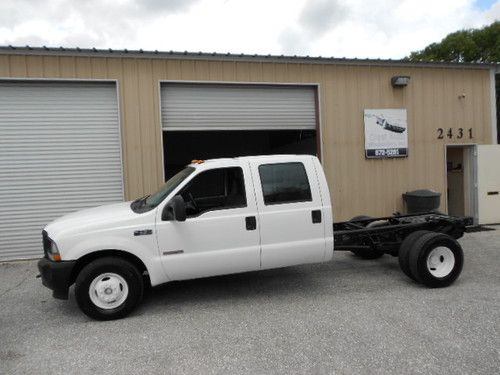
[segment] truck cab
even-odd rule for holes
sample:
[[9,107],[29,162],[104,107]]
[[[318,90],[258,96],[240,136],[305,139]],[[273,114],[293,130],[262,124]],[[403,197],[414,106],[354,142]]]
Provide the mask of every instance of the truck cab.
[[131,202],[127,202],[80,211],[60,218],[48,225],[43,231],[45,256],[38,262],[44,285],[54,290],[54,297],[67,298],[69,286],[74,283],[77,302],[86,315],[99,319],[114,319],[127,315],[141,299],[145,281],[153,286],[172,281],[275,268],[330,260],[333,255],[333,225],[330,195],[324,173],[318,159],[309,155],[274,155],[208,160],[195,160],[170,179],[155,193]]

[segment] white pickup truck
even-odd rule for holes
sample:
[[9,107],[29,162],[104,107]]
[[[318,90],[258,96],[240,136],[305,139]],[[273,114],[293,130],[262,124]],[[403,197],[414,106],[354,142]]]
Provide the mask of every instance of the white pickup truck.
[[195,160],[166,182],[158,192],[136,200],[79,211],[62,217],[49,224],[42,232],[44,255],[38,264],[43,284],[53,290],[54,298],[67,299],[70,285],[74,284],[77,303],[83,312],[92,318],[104,320],[121,318],[129,314],[142,299],[145,283],[154,286],[172,281],[275,268],[332,260],[335,239],[336,250],[349,250],[364,258],[376,258],[386,253],[398,256],[403,272],[416,281],[432,287],[446,286],[452,283],[462,271],[463,251],[455,239],[463,234],[467,220],[434,213],[377,218],[357,217],[348,222],[333,224],[329,189],[320,162],[316,157],[303,155],[273,155],[209,160]]

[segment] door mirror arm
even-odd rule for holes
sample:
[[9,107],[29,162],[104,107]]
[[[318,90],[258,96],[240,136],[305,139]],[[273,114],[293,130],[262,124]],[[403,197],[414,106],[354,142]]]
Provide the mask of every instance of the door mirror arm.
[[163,210],[161,219],[164,221],[175,221],[184,222],[186,219],[186,205],[182,196],[176,195],[167,203]]

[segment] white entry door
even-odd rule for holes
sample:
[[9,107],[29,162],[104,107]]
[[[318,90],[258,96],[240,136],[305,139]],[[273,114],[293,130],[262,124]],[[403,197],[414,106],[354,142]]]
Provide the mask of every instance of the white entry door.
[[479,224],[489,224],[500,223],[500,169],[498,166],[500,159],[500,145],[477,145],[477,186],[478,208],[478,220]]
[[186,204],[187,219],[183,222],[173,221],[162,221],[160,212],[157,221],[157,231],[159,251],[165,270],[170,280],[179,280],[256,270],[260,269],[260,255],[259,232],[256,220],[257,212],[249,166],[245,164],[201,171],[178,193],[183,197]]

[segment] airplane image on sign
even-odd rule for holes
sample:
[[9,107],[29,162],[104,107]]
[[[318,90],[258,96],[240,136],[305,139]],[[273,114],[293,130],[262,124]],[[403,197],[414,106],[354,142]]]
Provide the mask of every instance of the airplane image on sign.
[[406,128],[388,123],[387,120],[382,117],[376,116],[376,123],[382,127],[383,129],[397,133],[402,133],[406,131]]

